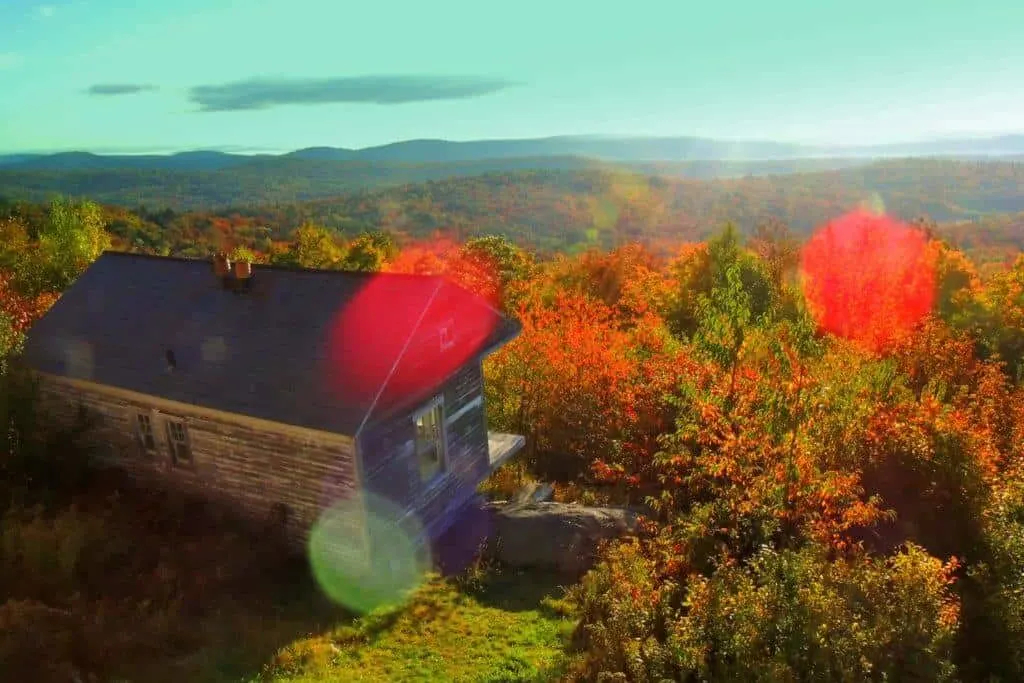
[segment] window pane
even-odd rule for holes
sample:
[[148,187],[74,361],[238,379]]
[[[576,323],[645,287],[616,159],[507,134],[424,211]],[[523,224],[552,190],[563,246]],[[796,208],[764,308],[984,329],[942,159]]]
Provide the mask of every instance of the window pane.
[[443,420],[443,408],[439,403],[416,417],[415,451],[422,480],[428,481],[436,477],[443,467],[444,461]]
[[187,439],[186,429],[184,423],[180,422],[167,422],[167,434],[172,457],[176,465],[179,462],[191,463],[192,458]]
[[155,450],[156,446],[155,440],[152,429],[152,425],[149,416],[143,413],[136,414],[138,435],[140,442],[145,450]]

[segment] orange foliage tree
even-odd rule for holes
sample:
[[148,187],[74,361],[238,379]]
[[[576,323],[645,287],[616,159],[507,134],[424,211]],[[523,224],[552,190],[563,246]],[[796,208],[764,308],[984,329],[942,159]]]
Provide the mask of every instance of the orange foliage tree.
[[587,473],[595,461],[633,473],[647,468],[656,435],[667,425],[662,398],[680,372],[686,373],[686,361],[668,336],[658,332],[656,318],[631,331],[617,325],[614,308],[578,292],[559,292],[549,306],[541,302],[525,302],[519,311],[523,329],[520,336],[488,362],[489,398],[497,420],[528,435],[539,472],[563,480]]

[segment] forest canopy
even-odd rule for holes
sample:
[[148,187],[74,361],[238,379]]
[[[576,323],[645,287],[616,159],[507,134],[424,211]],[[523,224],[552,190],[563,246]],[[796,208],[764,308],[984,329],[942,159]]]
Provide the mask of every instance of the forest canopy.
[[[561,500],[643,505],[648,513],[641,537],[606,547],[600,563],[567,595],[577,620],[578,678],[593,679],[602,671],[632,680],[1022,680],[1024,671],[1024,255],[983,271],[928,223],[909,224],[864,210],[826,220],[808,240],[776,221],[746,235],[732,225],[706,226],[711,238],[655,248],[637,242],[545,257],[495,233],[459,240],[399,240],[390,231],[362,230],[348,237],[309,221],[285,237],[210,224],[219,241],[196,239],[194,255],[221,248],[239,249],[237,257],[308,267],[441,274],[487,297],[523,323],[523,334],[485,362],[488,424],[527,436],[522,475],[552,481]],[[15,359],[20,335],[109,242],[128,248],[165,237],[134,213],[115,218],[92,203],[62,201],[20,212],[0,223],[3,300],[0,333],[6,357]],[[10,411],[4,414],[6,488],[25,483],[15,475],[27,427]],[[903,240],[903,257],[894,263],[877,244]],[[841,258],[844,277],[827,279]],[[660,204],[638,203],[640,209],[658,214]]]

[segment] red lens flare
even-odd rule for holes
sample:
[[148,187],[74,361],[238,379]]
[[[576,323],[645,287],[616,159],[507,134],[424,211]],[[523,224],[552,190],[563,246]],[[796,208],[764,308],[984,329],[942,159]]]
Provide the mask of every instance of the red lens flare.
[[485,348],[500,319],[500,315],[483,299],[441,277],[405,275],[383,273],[371,278],[338,315],[331,330],[332,380],[342,393],[376,399],[376,407],[380,409],[417,400],[432,392],[437,392],[447,379]]
[[806,299],[810,310],[821,329],[850,340],[873,352],[880,352],[908,334],[932,310],[935,293],[935,263],[934,252],[925,233],[890,217],[861,209],[848,213],[820,228],[803,248],[801,265]]

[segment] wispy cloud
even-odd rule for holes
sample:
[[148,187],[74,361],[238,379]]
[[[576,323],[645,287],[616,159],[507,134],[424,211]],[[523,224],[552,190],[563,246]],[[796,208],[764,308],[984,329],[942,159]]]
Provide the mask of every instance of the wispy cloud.
[[136,94],[149,91],[156,90],[156,86],[148,84],[123,84],[95,84],[89,87],[86,91],[87,94],[98,96],[111,96]]
[[0,53],[0,70],[9,69],[13,68],[19,65],[23,60],[21,55],[14,53]]
[[398,75],[386,75],[319,79],[255,79],[218,85],[203,85],[190,88],[189,99],[199,106],[199,111],[210,112],[258,110],[284,105],[311,105],[335,103],[367,103],[391,105],[419,102],[472,98],[495,93],[518,84],[503,79],[475,77]]
[[36,12],[37,16],[44,19],[51,18],[57,12],[56,7],[49,5],[41,5],[36,8]]

